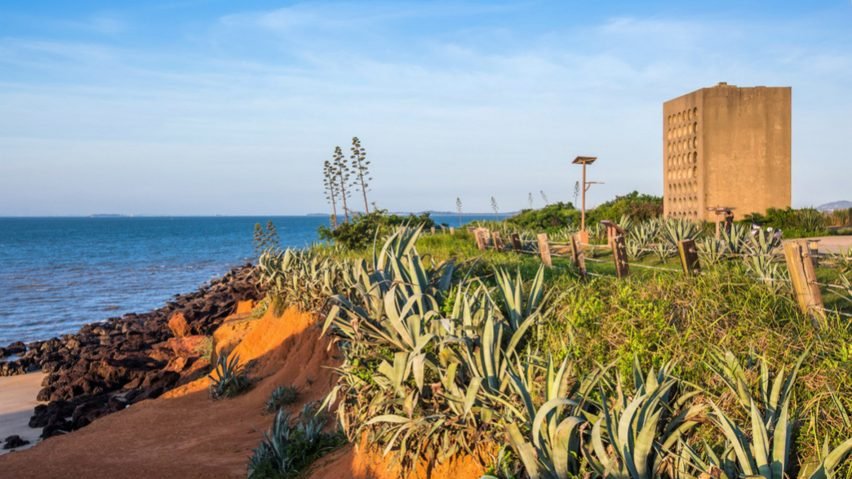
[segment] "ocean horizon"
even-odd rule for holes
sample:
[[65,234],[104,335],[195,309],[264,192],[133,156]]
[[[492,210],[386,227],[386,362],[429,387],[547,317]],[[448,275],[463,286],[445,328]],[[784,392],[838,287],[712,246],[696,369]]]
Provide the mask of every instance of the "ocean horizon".
[[[328,224],[329,216],[320,214],[281,216],[133,216],[100,214],[85,216],[0,217],[0,290],[6,299],[0,306],[0,347],[14,341],[31,342],[77,331],[83,324],[102,321],[129,313],[140,313],[162,306],[175,295],[192,291],[225,273],[232,268],[254,260],[253,239],[254,224],[274,221],[283,247],[302,248],[318,241],[317,228]],[[431,214],[436,223],[457,226],[477,220],[495,219],[495,214]]]

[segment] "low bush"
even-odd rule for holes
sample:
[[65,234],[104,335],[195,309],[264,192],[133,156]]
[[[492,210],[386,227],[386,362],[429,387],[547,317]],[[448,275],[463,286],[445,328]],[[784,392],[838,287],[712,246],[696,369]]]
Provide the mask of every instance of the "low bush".
[[599,205],[587,212],[586,223],[591,224],[597,223],[603,220],[611,220],[615,221],[623,217],[628,217],[634,222],[639,222],[651,220],[662,216],[663,212],[663,198],[657,196],[638,193],[636,190],[626,195],[618,196],[612,200],[603,203]]
[[265,408],[266,412],[270,413],[274,413],[284,406],[292,404],[298,399],[298,392],[296,388],[291,386],[279,386],[274,389],[266,403]]
[[248,465],[248,479],[275,479],[295,477],[316,459],[344,443],[346,439],[338,432],[328,432],[324,430],[328,419],[326,415],[317,413],[315,406],[308,404],[294,421],[286,411],[278,410],[270,430],[265,434],[262,442],[254,451]]
[[397,227],[405,224],[422,225],[425,229],[436,225],[427,212],[418,216],[414,215],[402,216],[389,213],[385,210],[377,210],[366,214],[354,216],[350,221],[338,225],[334,229],[324,226],[320,227],[318,231],[320,239],[332,241],[336,244],[352,250],[363,250],[372,244],[377,235],[387,234]]
[[746,215],[745,221],[759,225],[765,228],[769,227],[781,230],[786,238],[799,238],[829,235],[828,218],[823,213],[813,208],[794,209],[789,207],[785,209],[769,208],[765,214],[753,213]]
[[248,390],[251,386],[251,382],[248,377],[243,366],[239,362],[239,355],[234,355],[229,358],[228,355],[223,354],[217,360],[217,364],[213,373],[208,376],[211,380],[210,391],[211,397],[216,400],[226,398],[232,398]]
[[526,209],[514,216],[506,220],[507,223],[522,229],[542,232],[549,231],[580,224],[580,211],[575,208],[572,203],[567,203],[559,202],[551,204],[539,209]]

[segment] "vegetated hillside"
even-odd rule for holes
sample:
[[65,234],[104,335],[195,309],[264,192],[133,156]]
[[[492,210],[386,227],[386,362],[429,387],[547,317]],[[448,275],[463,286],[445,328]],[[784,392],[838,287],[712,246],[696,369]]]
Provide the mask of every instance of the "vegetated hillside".
[[817,210],[825,212],[829,212],[842,209],[852,209],[852,201],[840,200],[842,201],[837,201],[826,203],[816,207]]
[[[762,213],[755,212],[747,215],[740,223],[782,230],[784,238],[803,238],[836,234],[849,234],[849,229],[852,225],[852,209],[843,206],[846,202],[836,202],[831,209],[816,208],[785,209],[771,208]],[[634,192],[618,197],[588,210],[586,214],[586,226],[591,229],[597,228],[600,221],[605,220],[634,224],[646,222],[661,217],[663,212],[663,201],[661,197]],[[508,219],[506,223],[512,227],[533,232],[543,232],[554,233],[564,229],[576,231],[580,225],[581,211],[571,203],[557,202],[538,209],[526,209]]]
[[[326,333],[335,337],[344,357],[329,401],[349,441],[363,441],[395,457],[404,473],[463,456],[479,462],[497,477],[705,477],[822,477],[820,472],[849,474],[849,465],[843,459],[852,448],[849,412],[852,407],[852,333],[849,320],[837,313],[815,318],[802,315],[785,284],[760,275],[762,251],[734,253],[707,264],[702,275],[694,278],[650,269],[619,281],[595,265],[592,279],[583,282],[572,265],[558,257],[553,269],[542,269],[536,256],[507,251],[477,251],[470,233],[423,235],[413,229],[402,229],[381,240],[375,249],[343,251],[326,245],[299,252],[270,252],[263,256],[258,267],[272,306],[293,304],[327,313]],[[685,222],[659,223],[665,234],[683,234]],[[660,257],[659,269],[667,269],[669,253]],[[639,261],[655,261],[653,254],[640,252]],[[834,449],[831,454],[820,453],[824,443]]]
[[[586,220],[587,225],[595,224],[604,219],[617,220],[625,216],[629,217],[636,221],[643,221],[661,216],[663,211],[662,198],[657,196],[642,194],[635,191],[623,196],[618,196],[614,199],[601,204],[587,211]],[[559,202],[547,205],[540,209],[527,209],[508,219],[508,223],[523,229],[545,231],[552,231],[567,227],[578,227],[580,223],[581,212],[571,203]]]

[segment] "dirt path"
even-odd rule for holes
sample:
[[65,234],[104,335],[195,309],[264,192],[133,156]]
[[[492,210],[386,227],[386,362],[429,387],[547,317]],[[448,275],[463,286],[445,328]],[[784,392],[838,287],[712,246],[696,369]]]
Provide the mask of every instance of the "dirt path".
[[252,376],[262,378],[251,391],[231,400],[211,401],[204,386],[184,388],[183,395],[141,402],[125,410],[96,420],[89,426],[69,434],[48,439],[32,449],[0,457],[0,473],[3,477],[26,478],[245,478],[247,460],[271,422],[272,416],[263,413],[263,407],[271,391],[278,385],[294,385],[300,392],[300,403],[292,406],[293,412],[298,411],[305,402],[322,399],[334,380],[329,366],[335,364],[327,349],[327,341],[322,338],[310,315],[303,314],[290,310],[281,319],[280,338],[286,337],[282,343],[258,359]]

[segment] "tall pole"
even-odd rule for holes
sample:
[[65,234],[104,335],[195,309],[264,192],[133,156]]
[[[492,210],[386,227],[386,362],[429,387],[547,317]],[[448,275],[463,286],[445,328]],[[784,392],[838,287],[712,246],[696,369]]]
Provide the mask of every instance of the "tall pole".
[[582,188],[581,219],[581,227],[580,231],[584,236],[584,242],[586,242],[587,235],[586,234],[585,220],[586,204],[586,193],[590,186],[600,182],[589,182],[586,178],[586,166],[596,161],[597,157],[587,156],[578,156],[573,160],[572,164],[577,164],[582,166],[582,182],[581,184]]
[[585,220],[586,198],[586,192],[588,188],[586,180],[586,164],[584,161],[582,164],[582,185],[581,220],[581,231],[585,231]]

